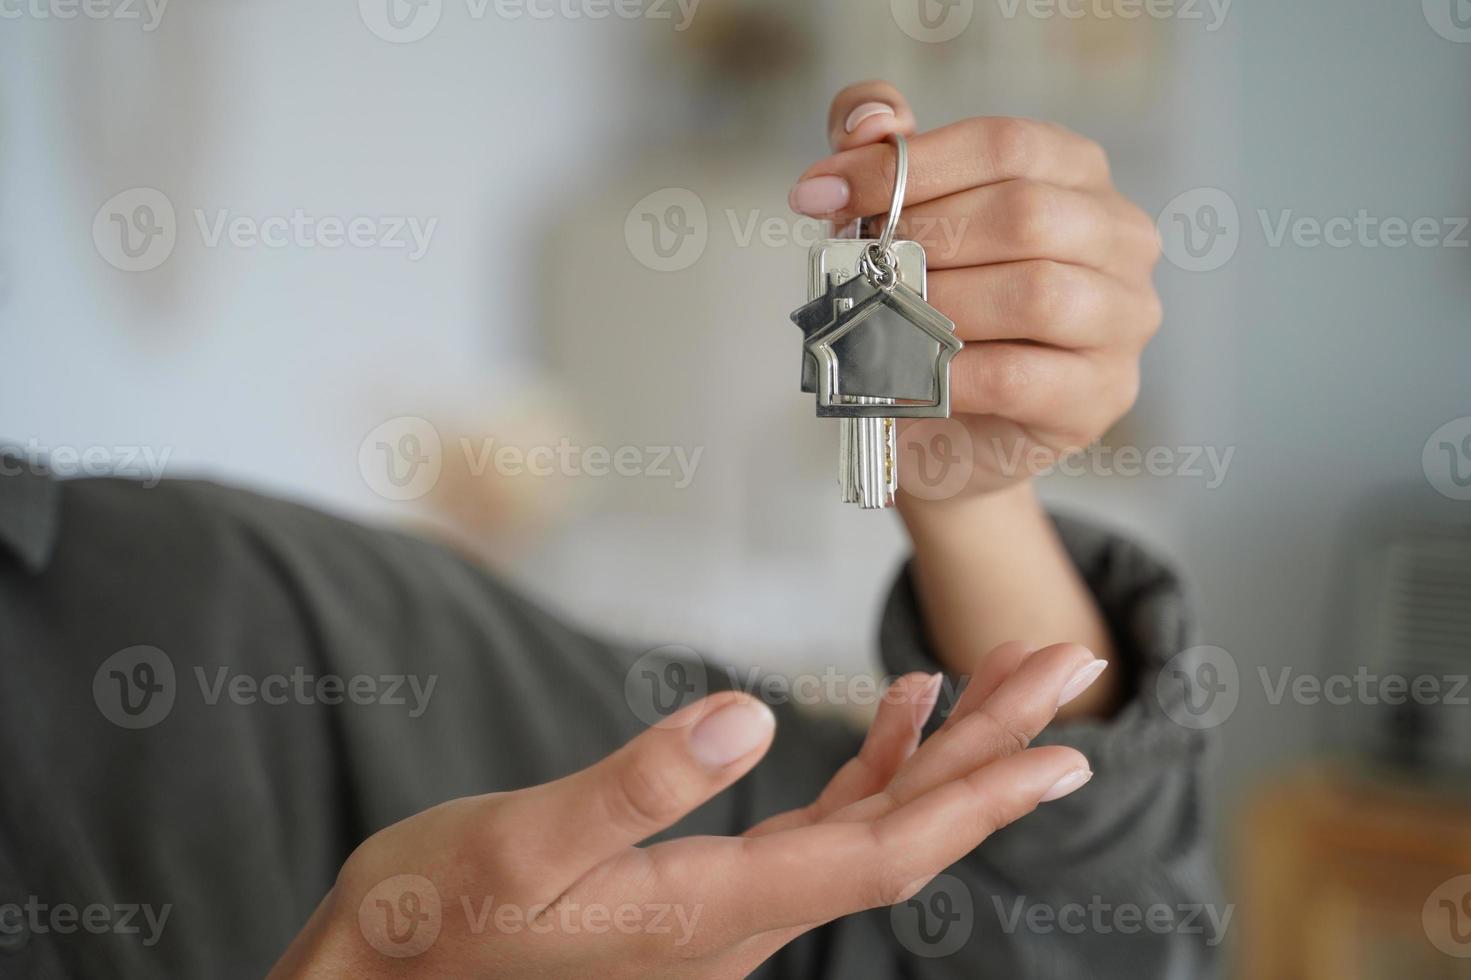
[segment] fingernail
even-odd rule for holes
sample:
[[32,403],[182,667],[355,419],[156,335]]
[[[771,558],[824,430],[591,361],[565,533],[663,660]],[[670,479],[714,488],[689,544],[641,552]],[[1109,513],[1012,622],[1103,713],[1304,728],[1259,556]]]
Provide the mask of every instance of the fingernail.
[[719,769],[745,756],[763,742],[774,728],[775,720],[771,711],[764,703],[752,701],[740,701],[726,706],[703,718],[697,724],[690,735],[690,751],[697,761],[708,769]]
[[1055,782],[1041,798],[1040,802],[1048,802],[1057,800],[1070,794],[1086,784],[1092,778],[1093,774],[1089,769],[1074,769]]
[[866,119],[878,115],[894,115],[894,109],[889,105],[878,102],[867,102],[859,105],[852,110],[845,121],[845,132],[852,133],[858,125]]
[[913,726],[916,731],[922,730],[934,711],[943,678],[942,673],[936,673],[930,677],[923,688],[918,692],[914,706],[914,713]]
[[824,216],[840,210],[847,205],[850,195],[848,183],[843,177],[827,175],[801,181],[795,185],[789,196],[789,204],[794,211],[812,216]]
[[1067,683],[1060,693],[1058,704],[1059,708],[1067,704],[1079,696],[1096,681],[1108,665],[1108,661],[1101,659],[1095,659],[1079,669]]

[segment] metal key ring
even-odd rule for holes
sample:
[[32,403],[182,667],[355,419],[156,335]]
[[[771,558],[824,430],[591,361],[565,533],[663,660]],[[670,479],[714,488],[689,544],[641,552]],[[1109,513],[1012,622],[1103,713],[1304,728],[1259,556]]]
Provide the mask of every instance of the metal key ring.
[[878,240],[869,244],[860,259],[859,270],[872,285],[886,292],[891,291],[898,283],[897,259],[892,249],[907,185],[908,167],[907,141],[903,135],[897,132],[890,135],[895,144],[897,153],[894,190],[885,226]]
[[897,154],[895,183],[887,220],[879,241],[879,250],[888,256],[894,240],[906,190],[908,173],[908,158],[907,141],[902,134],[895,132],[890,135],[896,147]]

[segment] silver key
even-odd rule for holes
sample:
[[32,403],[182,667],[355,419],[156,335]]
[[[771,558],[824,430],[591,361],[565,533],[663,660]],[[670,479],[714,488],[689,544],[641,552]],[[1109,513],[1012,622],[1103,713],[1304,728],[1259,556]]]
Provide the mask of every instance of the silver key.
[[[897,486],[897,429],[893,418],[840,418],[838,478],[843,502],[860,504],[865,510],[892,506]],[[854,276],[864,252],[873,239],[835,239],[816,243],[809,253],[809,301],[827,293],[830,287],[840,285]],[[926,258],[923,248],[914,242],[895,242],[893,248],[901,281],[923,297],[926,293]],[[892,404],[894,399],[862,396],[844,396],[844,400],[857,404]]]
[[878,239],[834,239],[818,243],[810,250],[808,302],[791,315],[804,334],[802,389],[817,394],[817,415],[840,419],[839,480],[844,500],[873,510],[893,505],[897,482],[896,418],[949,417],[949,363],[963,345],[954,335],[954,323],[926,302],[926,255],[918,243],[895,240],[907,179],[907,142],[901,134],[891,134],[896,150],[895,186],[884,230]]

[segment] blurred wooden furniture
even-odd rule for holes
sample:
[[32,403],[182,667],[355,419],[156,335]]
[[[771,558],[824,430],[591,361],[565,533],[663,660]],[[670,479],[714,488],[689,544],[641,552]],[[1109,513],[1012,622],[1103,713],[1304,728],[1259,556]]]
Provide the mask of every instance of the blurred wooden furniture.
[[1471,977],[1471,800],[1454,800],[1325,767],[1314,767],[1259,790],[1242,828],[1240,880],[1237,891],[1239,975],[1250,980],[1462,980]]

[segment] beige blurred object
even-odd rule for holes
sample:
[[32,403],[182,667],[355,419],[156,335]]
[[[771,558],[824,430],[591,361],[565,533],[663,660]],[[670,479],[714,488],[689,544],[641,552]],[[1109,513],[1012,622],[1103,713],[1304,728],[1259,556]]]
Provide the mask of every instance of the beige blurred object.
[[1041,59],[1059,75],[1057,81],[1074,92],[1081,104],[1130,116],[1143,112],[1160,102],[1160,79],[1168,77],[1167,49],[1164,22],[1157,17],[1143,16],[1132,19],[1099,16],[1096,7],[1084,5],[1085,15],[1075,19],[1058,16],[1046,20]]
[[1471,876],[1471,806],[1411,788],[1369,783],[1332,768],[1312,767],[1258,790],[1239,838],[1242,872],[1237,904],[1239,975],[1246,980],[1460,980],[1471,977],[1471,877],[1461,902],[1443,908],[1435,897],[1460,876]]
[[578,497],[596,493],[595,484],[570,476],[555,464],[545,473],[526,465],[526,453],[541,446],[554,452],[560,443],[580,446],[587,442],[588,429],[568,408],[568,394],[551,384],[532,385],[475,418],[463,407],[435,422],[442,439],[442,470],[439,480],[424,502],[435,524],[449,526],[458,545],[498,564],[516,558],[535,548],[550,528],[562,523]]

